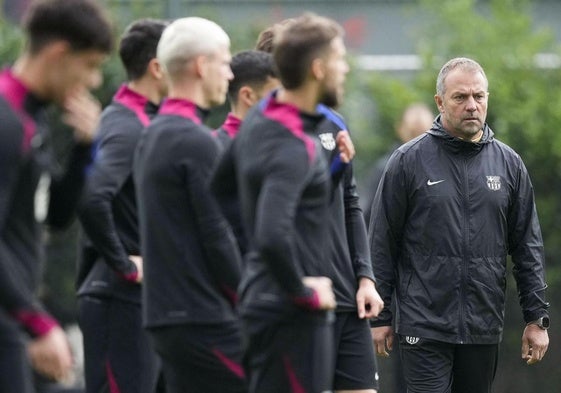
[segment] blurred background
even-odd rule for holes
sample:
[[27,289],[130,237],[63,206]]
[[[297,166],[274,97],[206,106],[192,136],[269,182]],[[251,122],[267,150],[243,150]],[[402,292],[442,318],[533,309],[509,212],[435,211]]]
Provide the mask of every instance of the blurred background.
[[[410,103],[423,102],[437,113],[433,100],[437,72],[445,61],[456,56],[472,57],[482,65],[488,77],[490,94],[487,120],[497,137],[511,146],[521,155],[529,170],[535,190],[546,250],[546,275],[552,323],[549,352],[540,364],[528,368],[520,358],[521,336],[524,326],[514,280],[509,276],[506,323],[494,391],[498,393],[559,392],[561,384],[560,312],[561,286],[561,91],[561,0],[294,0],[276,1],[254,0],[211,0],[203,1],[175,0],[104,0],[116,25],[116,39],[129,22],[141,17],[173,18],[196,15],[209,18],[222,25],[232,38],[232,52],[252,48],[260,30],[276,22],[309,11],[330,17],[344,25],[352,70],[348,77],[345,102],[340,110],[347,120],[357,151],[355,162],[357,179],[362,197],[375,192],[368,179],[377,161],[398,143],[395,131],[402,112]],[[76,313],[74,278],[78,226],[75,222],[67,231],[54,233],[46,229],[47,260],[44,268],[45,282],[40,294],[53,314],[79,337],[75,329]],[[5,67],[15,58],[21,46],[21,33],[17,25],[29,0],[0,0],[0,61]],[[107,104],[125,75],[114,55],[104,66],[105,84],[95,93],[103,104]],[[381,373],[381,393],[393,392],[393,362],[379,358]],[[56,147],[63,163],[69,145],[61,124],[54,123]],[[219,126],[228,110],[225,106],[214,112],[209,121],[209,126]]]

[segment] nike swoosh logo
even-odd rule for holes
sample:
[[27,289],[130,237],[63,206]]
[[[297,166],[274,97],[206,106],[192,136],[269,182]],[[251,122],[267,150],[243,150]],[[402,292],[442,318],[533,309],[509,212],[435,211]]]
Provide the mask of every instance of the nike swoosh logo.
[[428,180],[427,183],[428,186],[432,186],[433,185],[438,184],[445,181],[446,180],[442,180],[434,181]]

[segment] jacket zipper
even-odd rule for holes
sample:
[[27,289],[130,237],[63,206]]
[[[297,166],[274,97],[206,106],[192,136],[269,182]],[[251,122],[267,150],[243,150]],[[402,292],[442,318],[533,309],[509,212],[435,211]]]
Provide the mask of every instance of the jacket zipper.
[[469,190],[467,157],[463,161],[463,185],[464,183],[463,191],[464,195],[463,200],[463,241],[460,290],[459,321],[459,332],[460,344],[465,343],[465,320],[466,286],[468,258],[469,234]]

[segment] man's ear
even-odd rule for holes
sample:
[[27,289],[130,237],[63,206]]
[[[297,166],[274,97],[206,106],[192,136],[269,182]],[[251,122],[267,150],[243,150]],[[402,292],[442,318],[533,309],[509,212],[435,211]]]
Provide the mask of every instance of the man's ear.
[[207,56],[201,55],[199,55],[193,59],[193,64],[195,71],[196,76],[199,78],[204,78],[207,72],[207,67],[206,65],[208,60]]
[[157,58],[152,58],[148,64],[147,69],[148,72],[154,79],[161,80],[164,76],[163,68]]
[[323,59],[319,58],[315,58],[312,62],[310,70],[311,70],[311,74],[314,79],[319,80],[323,80],[325,77],[325,63]]
[[440,113],[443,113],[444,111],[442,96],[441,98],[439,95],[435,95],[434,97],[436,105]]
[[250,107],[254,105],[256,101],[256,95],[252,88],[250,86],[244,85],[239,89],[238,94],[238,101],[243,103],[248,107]]
[[57,62],[65,56],[71,53],[72,51],[70,44],[68,42],[61,40],[56,40],[46,45],[41,51],[46,59],[53,64],[57,64]]

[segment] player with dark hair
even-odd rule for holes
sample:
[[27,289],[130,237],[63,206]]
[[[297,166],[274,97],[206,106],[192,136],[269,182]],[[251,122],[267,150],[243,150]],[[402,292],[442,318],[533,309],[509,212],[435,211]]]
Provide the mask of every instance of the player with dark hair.
[[[26,46],[14,65],[0,73],[0,122],[2,126],[0,151],[0,270],[0,391],[24,393],[34,392],[32,372],[28,361],[40,373],[53,379],[63,379],[71,369],[73,359],[63,330],[45,310],[36,297],[41,249],[41,220],[53,227],[63,227],[72,219],[84,178],[84,170],[91,157],[90,150],[100,111],[99,105],[89,94],[88,90],[97,87],[102,81],[100,66],[112,49],[111,25],[102,9],[94,1],[80,0],[45,0],[32,3],[24,19]],[[53,102],[64,110],[63,120],[72,128],[75,144],[68,161],[68,169],[62,176],[52,173],[53,156],[49,146],[49,134],[46,126],[45,111],[47,104]],[[26,348],[22,327],[31,338]],[[50,198],[37,197],[48,189]]]
[[231,110],[222,126],[217,131],[217,136],[224,146],[228,145],[237,133],[242,122],[250,108],[254,105],[269,92],[280,85],[276,75],[274,63],[271,55],[262,51],[246,50],[238,53],[232,57],[231,67],[234,77],[229,83],[227,95]]
[[[333,286],[337,301],[336,319],[334,331],[337,350],[333,388],[340,392],[351,391],[356,392],[374,392],[378,387],[377,365],[367,320],[377,315],[383,304],[375,288],[365,225],[362,215],[351,160],[355,154],[344,119],[333,108],[338,106],[339,97],[332,95],[317,106],[316,110],[324,115],[324,119],[314,130],[321,143],[322,151],[329,163],[334,188],[329,207],[328,240],[326,247],[328,248],[327,259],[332,265],[332,276]],[[294,24],[294,19],[286,19],[264,30],[259,37],[256,47],[262,50],[274,50],[275,36]],[[344,144],[349,146],[348,153],[340,148]],[[287,66],[291,63],[287,59]]]
[[78,273],[79,319],[84,341],[85,375],[87,393],[98,393],[109,387],[125,393],[154,392],[157,380],[159,368],[157,357],[142,326],[141,305],[142,259],[140,255],[140,247],[136,200],[132,170],[134,153],[142,131],[156,113],[159,105],[166,92],[166,81],[156,56],[157,45],[167,22],[143,18],[131,24],[122,35],[119,48],[119,54],[129,79],[116,93],[111,104],[104,110],[99,127],[97,153],[89,174],[80,207],[80,221],[90,243],[84,241]]
[[206,19],[191,17],[176,20],[166,28],[158,46],[158,58],[163,66],[169,81],[169,94],[156,116],[144,133],[135,157],[134,172],[138,203],[142,253],[146,273],[143,288],[143,319],[162,362],[168,392],[242,393],[246,391],[245,375],[242,366],[242,345],[238,319],[234,307],[240,275],[241,260],[234,236],[209,190],[207,183],[219,152],[219,147],[210,130],[202,124],[205,112],[212,107],[224,103],[229,80],[233,77],[230,67],[229,38],[220,26]]
[[334,363],[333,328],[333,312],[336,304],[329,277],[333,275],[333,266],[326,262],[327,212],[330,195],[331,179],[326,161],[313,131],[325,118],[316,112],[318,102],[337,102],[341,97],[345,75],[349,70],[346,60],[341,27],[333,21],[316,15],[307,14],[296,19],[276,36],[273,55],[283,87],[251,110],[242,124],[240,132],[221,160],[212,183],[216,194],[229,193],[237,187],[244,224],[249,240],[249,250],[245,257],[246,269],[240,289],[241,293],[240,313],[249,342],[247,357],[251,392],[318,392],[331,389]]
[[[232,57],[231,67],[234,78],[230,81],[228,89],[228,98],[231,110],[222,126],[216,130],[215,134],[223,147],[227,148],[238,132],[243,120],[250,108],[271,91],[280,85],[271,54],[262,51],[248,50],[239,53]],[[244,255],[247,249],[247,239],[243,229],[238,195],[234,192],[228,195],[217,195],[218,199],[223,211],[235,234],[240,251]]]

